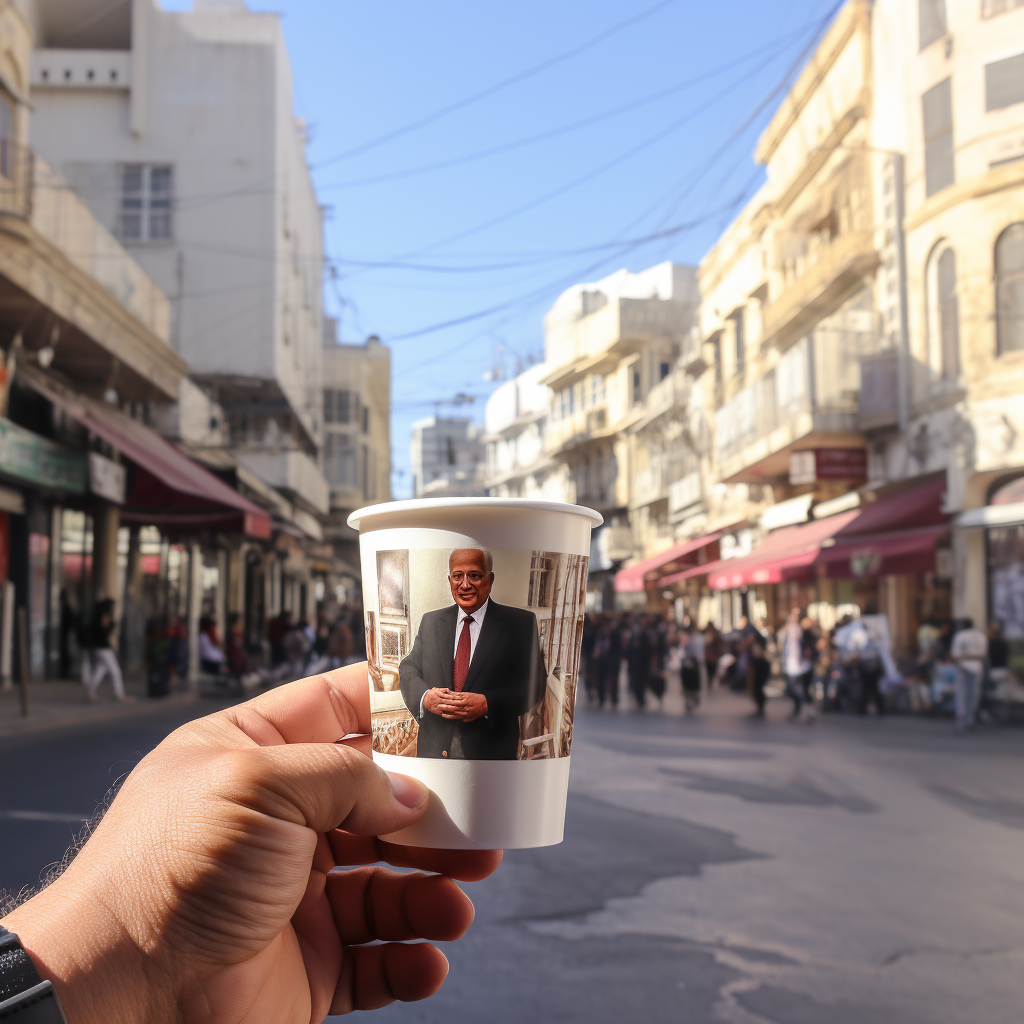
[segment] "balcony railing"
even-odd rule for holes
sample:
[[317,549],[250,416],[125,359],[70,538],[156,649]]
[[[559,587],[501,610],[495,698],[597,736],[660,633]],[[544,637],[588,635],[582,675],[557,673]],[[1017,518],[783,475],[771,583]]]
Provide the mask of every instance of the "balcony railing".
[[668,490],[668,509],[670,515],[681,511],[703,500],[703,489],[700,471],[693,471],[670,484]]

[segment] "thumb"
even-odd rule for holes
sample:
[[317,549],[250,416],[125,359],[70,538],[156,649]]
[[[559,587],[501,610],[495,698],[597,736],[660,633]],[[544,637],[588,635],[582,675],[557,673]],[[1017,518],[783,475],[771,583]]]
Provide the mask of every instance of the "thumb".
[[411,824],[420,818],[426,808],[427,789],[422,783],[405,776],[386,773],[369,758],[348,746],[322,743],[295,743],[230,751],[229,756],[236,763],[231,774],[234,785],[233,799],[262,813],[300,824],[320,833],[340,827],[347,831],[367,835],[387,834]]

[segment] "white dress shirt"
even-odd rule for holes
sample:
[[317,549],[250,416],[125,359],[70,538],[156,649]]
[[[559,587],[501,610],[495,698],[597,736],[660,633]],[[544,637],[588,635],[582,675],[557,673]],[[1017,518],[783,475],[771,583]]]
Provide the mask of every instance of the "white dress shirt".
[[459,607],[453,656],[457,654],[459,641],[467,618],[472,615],[473,621],[470,625],[470,664],[475,653],[484,618],[489,605],[489,598],[487,598],[481,607],[469,614]]
[[[471,615],[474,621],[469,625],[470,635],[470,664],[475,653],[482,626],[483,621],[489,605],[489,597],[475,612],[467,613],[458,605],[458,613],[453,658],[457,653],[459,640],[466,620]],[[425,694],[419,705],[419,718],[423,718],[425,711],[424,704]]]

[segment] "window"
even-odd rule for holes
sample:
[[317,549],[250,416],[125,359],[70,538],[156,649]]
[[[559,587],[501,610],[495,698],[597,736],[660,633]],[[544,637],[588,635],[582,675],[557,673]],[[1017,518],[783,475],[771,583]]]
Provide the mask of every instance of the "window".
[[351,420],[351,411],[350,392],[346,390],[324,389],[324,423],[348,424]]
[[592,387],[592,404],[597,405],[603,403],[605,399],[605,376],[602,374],[594,374],[591,379]]
[[930,196],[953,184],[955,179],[954,168],[953,127],[951,95],[951,80],[947,78],[924,94],[922,99],[923,124],[924,128],[926,195]]
[[128,164],[121,167],[121,184],[120,235],[123,239],[139,241],[158,240],[168,240],[172,238],[172,210],[173,178],[171,165]]
[[631,364],[630,370],[631,378],[631,405],[635,406],[641,402],[643,398],[642,389],[642,378],[640,364],[638,360]]
[[1024,350],[1024,221],[1009,226],[998,238],[995,251],[996,298],[997,306],[997,353],[1001,354],[1011,351]]
[[361,411],[361,427],[362,433],[367,434],[369,433],[369,410],[367,406],[363,405]]
[[659,380],[663,380],[669,375],[671,368],[669,362],[661,361],[659,368]]
[[919,0],[919,48],[923,50],[932,43],[946,35],[947,31],[946,5],[945,0]]
[[985,68],[986,112],[1005,108],[1024,101],[1024,53],[988,64]]
[[955,380],[959,373],[959,317],[956,274],[956,262],[954,250],[944,242],[940,242],[933,250],[928,262],[926,281],[928,307],[927,328],[927,351],[928,363],[934,376],[949,380]]
[[734,326],[735,350],[735,369],[736,375],[742,375],[745,370],[746,345],[744,315],[744,310],[740,307],[730,317]]
[[337,487],[350,487],[356,485],[356,451],[349,434],[328,432],[325,436],[324,453],[324,473],[330,485]]

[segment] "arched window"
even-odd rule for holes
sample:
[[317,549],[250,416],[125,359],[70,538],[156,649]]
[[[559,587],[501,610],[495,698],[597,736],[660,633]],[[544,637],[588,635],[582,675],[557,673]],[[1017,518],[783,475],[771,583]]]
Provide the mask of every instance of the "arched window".
[[1024,350],[1024,222],[1018,222],[1005,229],[996,242],[995,253],[996,305],[997,329],[997,353]]
[[956,261],[954,250],[944,241],[937,244],[933,249],[928,263],[926,279],[928,314],[927,321],[927,360],[935,378],[955,380],[959,374],[959,314],[957,294]]

